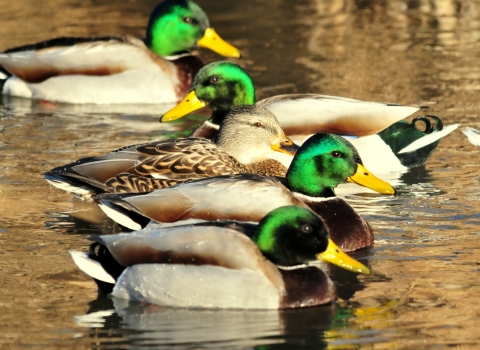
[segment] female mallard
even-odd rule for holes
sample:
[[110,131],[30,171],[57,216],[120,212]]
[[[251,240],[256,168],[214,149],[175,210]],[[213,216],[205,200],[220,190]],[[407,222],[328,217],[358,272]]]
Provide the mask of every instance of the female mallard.
[[[259,225],[232,223],[217,223],[213,222],[197,225],[176,226],[157,230],[143,230],[126,234],[91,237],[97,244],[93,243],[89,254],[72,251],[72,257],[79,268],[96,279],[114,285],[112,295],[117,298],[137,300],[162,306],[183,307],[259,309],[297,308],[319,305],[331,302],[336,298],[335,286],[325,273],[315,266],[284,269],[274,265],[293,266],[307,263],[317,259],[327,261],[352,271],[369,274],[369,269],[346,255],[329,239],[325,223],[308,209],[292,206],[275,209],[259,221]],[[95,248],[99,244],[99,249],[95,255]]]
[[44,174],[46,181],[80,198],[90,200],[93,195],[103,192],[113,192],[114,186],[128,186],[128,192],[146,192],[157,188],[147,186],[145,181],[134,181],[135,175],[155,179],[161,183],[166,179],[190,179],[241,173],[253,173],[274,176],[285,176],[287,168],[277,161],[265,157],[272,152],[285,152],[292,157],[299,148],[284,133],[274,115],[265,108],[257,106],[241,106],[232,110],[223,121],[214,143],[207,139],[195,138],[172,139],[125,147],[102,156],[85,158],[70,164],[59,166]]
[[36,44],[9,49],[0,55],[0,90],[4,94],[30,98],[71,103],[94,103],[98,104],[123,103],[166,103],[177,102],[185,96],[198,69],[204,65],[202,60],[187,51],[196,45],[208,48],[223,56],[240,58],[240,52],[234,47],[222,40],[210,26],[207,16],[197,4],[190,0],[166,0],[158,5],[153,11],[148,24],[145,41],[131,36],[94,37],[84,38],[58,38]]
[[342,199],[335,196],[334,189],[338,184],[349,181],[365,186],[384,194],[394,194],[395,190],[388,183],[376,178],[361,165],[361,159],[353,146],[345,139],[337,135],[320,133],[313,136],[306,141],[297,152],[284,179],[248,174],[216,177],[194,181],[145,194],[115,194],[98,196],[97,200],[107,215],[120,224],[134,230],[144,227],[150,219],[165,223],[194,218],[208,220],[232,220],[257,222],[271,210],[286,205],[297,205],[310,208],[323,219],[334,242],[347,252],[370,246],[373,242],[373,233],[370,226]]
[[[387,103],[367,102],[339,97],[309,94],[300,95],[284,95],[272,97],[257,103],[271,110],[276,116],[287,135],[301,134],[306,135],[321,131],[345,135],[362,136],[357,139],[351,139],[369,169],[376,172],[404,170],[408,168],[424,164],[442,138],[454,130],[459,125],[452,125],[444,128],[439,118],[434,116],[425,116],[416,118],[410,123],[399,120],[409,116],[427,103],[409,106]],[[212,117],[196,130],[192,135],[210,137],[215,134],[221,121],[231,108],[240,105],[255,104],[255,93],[252,81],[248,73],[236,64],[228,62],[216,62],[207,65],[200,70],[195,78],[189,93],[182,102],[163,116],[160,121],[168,121],[176,119],[205,106],[209,106],[213,111]],[[422,132],[416,126],[417,122],[424,122],[427,128]]]

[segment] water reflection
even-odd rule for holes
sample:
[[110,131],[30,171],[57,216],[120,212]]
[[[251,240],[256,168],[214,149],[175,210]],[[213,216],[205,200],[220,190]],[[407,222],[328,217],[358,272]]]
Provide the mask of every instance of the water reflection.
[[44,225],[45,229],[56,230],[61,230],[67,234],[97,235],[106,234],[111,234],[120,232],[119,227],[108,218],[98,206],[96,203],[89,203],[76,199],[71,200],[72,206],[70,210],[62,212],[47,212],[48,218]]
[[[411,102],[426,97],[440,97],[450,88],[471,89],[478,87],[477,67],[471,60],[478,55],[479,24],[478,19],[478,4],[470,2],[446,1],[359,1],[350,3],[339,0],[329,1],[312,1],[314,13],[310,15],[310,35],[306,44],[308,54],[302,54],[297,62],[308,68],[312,72],[312,76],[306,76],[314,90],[336,94],[363,99],[367,98],[383,101]],[[428,74],[434,66],[435,74]]]
[[[85,233],[110,233],[115,228],[92,208],[84,207],[65,194],[46,185],[38,174],[81,157],[102,154],[125,145],[185,134],[204,118],[200,116],[174,123],[158,124],[156,117],[163,106],[69,106],[2,97],[0,105],[0,255],[2,262],[0,281],[2,285],[0,347],[90,348],[195,347],[294,347],[339,349],[382,348],[477,348],[480,343],[478,329],[480,193],[478,157],[480,150],[470,144],[458,130],[442,141],[425,167],[399,174],[396,179],[400,194],[394,197],[373,195],[357,188],[346,197],[371,224],[376,234],[375,246],[362,257],[374,272],[368,277],[343,276],[332,270],[342,299],[334,306],[282,312],[262,313],[159,309],[138,305],[93,305],[89,312],[105,311],[92,320],[74,322],[73,316],[81,315],[96,296],[95,284],[74,266],[66,251],[86,248]],[[303,0],[294,2],[257,0],[245,3],[202,0],[199,4],[208,12],[215,29],[244,50],[245,58],[240,62],[252,75],[260,98],[282,93],[313,92],[371,100],[407,103],[422,100],[436,101],[430,112],[439,115],[446,124],[458,123],[480,128],[478,99],[480,38],[479,3],[468,1],[383,0],[379,1]],[[146,18],[157,1],[88,3],[71,0],[60,0],[35,7],[25,6],[26,2],[5,2],[0,10],[0,48],[5,48],[60,35],[89,35],[107,33],[143,34]],[[218,58],[206,53],[207,62]]]
[[127,340],[130,348],[150,348],[161,349],[175,347],[189,348],[198,346],[212,348],[245,348],[250,347],[288,349],[298,344],[307,349],[357,349],[367,343],[384,343],[388,348],[398,346],[396,339],[401,336],[395,330],[399,302],[383,299],[370,302],[371,306],[363,306],[356,302],[330,305],[299,310],[261,311],[178,309],[166,308],[113,298],[100,297],[91,303],[91,307],[85,315],[75,316],[78,326],[89,328],[85,336],[102,348],[102,343],[106,346],[118,346],[125,342],[119,335],[118,329]]
[[[108,329],[115,329],[120,328],[133,348],[142,347],[168,348],[173,346],[194,347],[201,345],[211,348],[242,348],[260,345],[264,346],[285,343],[285,333],[291,341],[313,345],[317,348],[327,348],[328,342],[324,341],[324,330],[329,328],[333,324],[337,309],[335,305],[331,305],[301,310],[270,311],[214,310],[176,309],[159,307],[115,298],[111,299],[102,297],[91,303],[92,307],[86,315],[76,316],[76,322],[83,327],[93,327],[88,336],[95,338],[101,338],[106,334]],[[99,332],[95,327],[105,328]],[[104,342],[106,339],[96,339]]]

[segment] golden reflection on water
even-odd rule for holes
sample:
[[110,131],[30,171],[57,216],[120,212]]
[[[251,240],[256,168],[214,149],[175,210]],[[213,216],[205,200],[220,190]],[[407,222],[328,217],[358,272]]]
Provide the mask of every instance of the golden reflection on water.
[[[185,134],[201,117],[170,124],[160,124],[151,115],[158,115],[169,106],[67,106],[4,98],[0,108],[0,306],[0,347],[17,348],[35,345],[50,348],[106,348],[112,344],[152,347],[162,344],[197,344],[203,341],[217,347],[276,346],[285,342],[315,348],[367,349],[460,347],[473,349],[478,346],[479,292],[480,173],[478,165],[479,149],[471,145],[458,130],[442,141],[426,166],[402,175],[399,197],[383,197],[362,193],[347,197],[373,226],[376,233],[376,246],[361,257],[372,267],[373,275],[356,277],[337,276],[342,298],[337,306],[290,312],[251,314],[247,312],[210,312],[186,310],[161,310],[139,306],[131,308],[108,304],[97,307],[95,284],[74,266],[68,254],[69,249],[86,249],[85,234],[109,233],[117,229],[100,212],[47,185],[39,174],[49,169],[82,157],[101,154],[124,145]],[[226,2],[199,0],[219,33],[241,49],[245,57],[240,62],[252,75],[260,97],[293,92],[317,92],[363,99],[404,103],[422,100],[437,101],[428,113],[438,114],[446,125],[457,123],[480,128],[478,98],[480,72],[478,66],[480,32],[479,3],[472,1],[343,1],[325,0]],[[40,7],[25,1],[8,2],[0,8],[0,49],[64,35],[143,34],[148,15],[156,1],[102,2],[87,3],[74,0],[45,1]],[[116,309],[116,313],[100,316],[90,328],[74,317],[98,310]],[[213,54],[201,51],[208,62],[219,58]]]

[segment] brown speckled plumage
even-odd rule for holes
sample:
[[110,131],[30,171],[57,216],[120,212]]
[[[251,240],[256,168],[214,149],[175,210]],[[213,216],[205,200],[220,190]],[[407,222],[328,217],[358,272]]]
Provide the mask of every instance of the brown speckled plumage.
[[[285,176],[287,169],[280,162],[265,157],[276,147],[292,154],[298,147],[285,136],[273,114],[262,108],[253,106],[244,106],[236,109],[226,118],[215,143],[205,138],[185,138],[165,140],[126,147],[99,157],[85,158],[69,164],[55,168],[45,174],[46,181],[85,199],[102,192],[121,193],[139,193],[167,187],[181,182],[170,182],[165,180],[184,180],[235,174],[252,173],[273,176]],[[92,186],[92,192],[84,194],[75,191],[76,186],[86,190],[86,186]]]

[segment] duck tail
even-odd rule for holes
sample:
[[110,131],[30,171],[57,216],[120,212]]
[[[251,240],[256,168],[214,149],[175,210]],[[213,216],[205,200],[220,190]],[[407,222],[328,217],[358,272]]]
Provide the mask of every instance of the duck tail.
[[101,262],[96,259],[91,257],[91,253],[88,253],[76,251],[70,251],[73,260],[77,267],[95,280],[101,291],[105,293],[110,293],[113,289],[115,282],[115,278],[106,270]]
[[431,106],[437,103],[438,102],[432,101],[420,101],[412,103],[411,103],[404,105],[407,106],[419,108],[430,108],[430,106]]
[[478,147],[480,147],[480,131],[476,129],[469,127],[465,128],[467,129],[462,130],[462,131],[467,137],[470,142],[474,145]]
[[95,195],[101,193],[101,190],[90,185],[89,183],[83,182],[78,178],[68,176],[64,176],[55,173],[55,168],[51,171],[43,174],[45,179],[48,183],[73,195],[76,197],[89,202],[93,202]]
[[[458,124],[450,125],[444,127],[443,123],[439,117],[432,115],[427,115],[414,118],[411,123],[404,121],[400,121],[393,124],[378,134],[382,139],[391,149],[403,166],[409,167],[414,167],[422,165],[427,161],[436,148],[441,139],[453,131],[458,128]],[[423,124],[425,127],[419,127],[419,124]]]
[[137,195],[139,194],[124,194],[120,195],[116,194],[110,195],[100,195],[95,198],[99,206],[105,213],[109,217],[121,226],[129,230],[139,230],[147,226],[150,221],[150,219],[137,212],[133,206],[123,199],[128,197]]
[[135,165],[136,159],[127,158],[130,153],[121,152],[126,148],[123,148],[105,155],[97,157],[89,157],[83,158],[71,163],[54,168],[43,174],[46,181],[52,185],[61,189],[83,200],[93,201],[95,195],[106,192],[111,192],[109,186],[105,184],[105,180],[115,176],[120,172],[125,171]]
[[[428,159],[434,151],[441,140],[443,138],[458,128],[459,124],[444,126],[439,117],[428,115],[426,116],[416,118],[411,122],[414,127],[417,120],[421,120],[425,122],[426,128],[423,132],[424,135],[400,150],[397,155],[403,165],[410,167],[423,165]],[[435,126],[430,125],[429,118],[433,119],[435,122]]]
[[[459,124],[455,124],[447,126],[443,126],[442,122],[439,117],[428,115],[427,116],[419,117],[415,118],[412,122],[413,126],[417,120],[423,120],[427,121],[427,127],[424,132],[423,130],[424,136],[418,139],[402,149],[397,153],[399,154],[411,152],[420,149],[424,147],[435,143],[435,147],[440,140],[458,128]],[[435,126],[431,125],[427,118],[432,118],[436,122]]]
[[102,240],[101,236],[88,236],[87,239],[94,241],[90,246],[88,254],[84,252],[70,251],[71,256],[75,263],[81,270],[94,279],[98,286],[100,291],[106,294],[111,293],[115,283],[125,269],[125,267],[119,264],[112,255]]
[[0,66],[0,93],[2,92],[3,88],[4,85],[7,80],[11,75],[4,67]]

